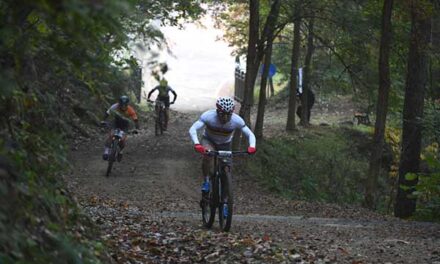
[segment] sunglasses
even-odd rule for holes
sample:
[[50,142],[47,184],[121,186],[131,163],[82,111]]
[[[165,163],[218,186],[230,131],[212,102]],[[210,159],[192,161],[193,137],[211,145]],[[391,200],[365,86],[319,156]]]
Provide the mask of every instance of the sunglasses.
[[232,113],[219,112],[217,113],[221,116],[229,117],[227,116],[232,116]]

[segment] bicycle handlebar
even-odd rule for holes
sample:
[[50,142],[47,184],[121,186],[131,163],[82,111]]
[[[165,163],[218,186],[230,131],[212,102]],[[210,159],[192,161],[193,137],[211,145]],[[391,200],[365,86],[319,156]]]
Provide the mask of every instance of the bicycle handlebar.
[[209,156],[214,156],[227,157],[251,155],[246,151],[220,151],[208,150],[204,153]]
[[[112,122],[108,121],[101,121],[100,123],[100,127],[107,129],[111,129],[114,130],[116,129],[112,126]],[[124,133],[127,134],[131,134],[131,135],[135,134],[139,134],[139,130],[141,129],[134,129],[130,130],[124,130]]]

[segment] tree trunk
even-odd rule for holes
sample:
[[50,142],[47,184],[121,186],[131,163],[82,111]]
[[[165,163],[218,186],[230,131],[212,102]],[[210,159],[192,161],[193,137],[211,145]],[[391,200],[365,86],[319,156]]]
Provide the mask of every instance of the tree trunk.
[[309,119],[308,92],[311,88],[310,86],[311,81],[312,63],[312,57],[314,50],[314,37],[313,33],[314,27],[314,19],[312,16],[309,23],[308,33],[307,50],[305,60],[304,70],[304,74],[303,89],[301,99],[301,106],[302,108],[300,124],[304,126],[309,126]]
[[365,199],[364,203],[367,208],[374,209],[376,205],[377,199],[375,194],[377,187],[378,177],[380,173],[383,146],[387,112],[390,86],[390,76],[389,63],[390,45],[392,36],[391,23],[391,19],[393,0],[385,0],[383,5],[382,22],[382,31],[380,44],[379,67],[379,81],[378,100],[376,114],[375,129],[373,139],[373,148],[370,159],[369,168],[369,172],[366,186]]
[[271,6],[271,10],[269,16],[267,20],[268,30],[268,34],[264,37],[267,37],[267,42],[265,52],[265,56],[263,69],[263,73],[261,79],[260,88],[260,92],[258,110],[256,123],[255,130],[257,140],[260,141],[263,137],[263,128],[265,107],[267,99],[266,96],[267,78],[268,80],[269,68],[271,63],[273,36],[279,13],[281,0],[275,0]]
[[[240,109],[239,114],[244,120],[249,127],[251,127],[250,118],[250,111],[252,102],[253,92],[253,88],[255,84],[255,80],[258,69],[258,63],[254,63],[257,59],[257,45],[259,37],[259,0],[250,0],[249,3],[250,18],[249,21],[249,35],[247,51],[246,64],[245,86],[244,91],[243,101]],[[241,135],[241,131],[236,131],[234,134],[233,144],[232,148],[236,150],[240,148]]]
[[271,61],[272,45],[270,42],[267,47],[268,50],[267,50],[264,61],[263,71],[261,79],[259,99],[258,109],[255,127],[255,135],[258,142],[263,138],[263,128],[264,118],[265,106],[267,102],[266,94],[266,90],[268,74],[269,70],[268,69],[270,65]]
[[[440,54],[440,2],[436,2],[434,5],[434,13],[432,19],[431,41],[432,47],[432,52],[435,54]],[[440,99],[440,67],[437,63],[433,63],[434,59],[430,61],[430,95],[431,99]],[[437,60],[438,63],[438,57]]]
[[253,88],[255,84],[255,77],[258,70],[259,63],[256,62],[257,54],[257,45],[259,38],[259,0],[250,0],[249,5],[250,12],[249,29],[249,35],[247,53],[245,84],[245,90],[244,94],[243,103],[240,110],[240,116],[244,118],[245,122],[250,126],[250,111],[253,94]]
[[269,97],[271,97],[275,95],[273,80],[273,79],[271,76],[269,79]]
[[[428,85],[428,65],[431,19],[430,8],[420,3],[423,1],[415,0],[411,0],[411,31],[410,46],[409,50],[407,78],[406,82],[403,115],[402,154],[401,155],[399,169],[399,179],[398,190],[394,212],[396,217],[406,218],[410,216],[415,212],[416,206],[416,198],[409,197],[418,181],[418,178],[411,180],[405,178],[407,173],[419,173],[420,154],[421,150],[422,128],[421,120],[423,117],[424,97],[425,91]],[[410,189],[402,189],[401,186],[406,186]]]
[[301,37],[300,33],[301,21],[301,1],[299,1],[295,9],[294,28],[294,37],[291,57],[290,88],[289,103],[288,110],[288,114],[286,127],[286,131],[292,131],[296,130],[296,122],[295,118],[296,112],[296,97],[298,86],[298,64],[300,53]]

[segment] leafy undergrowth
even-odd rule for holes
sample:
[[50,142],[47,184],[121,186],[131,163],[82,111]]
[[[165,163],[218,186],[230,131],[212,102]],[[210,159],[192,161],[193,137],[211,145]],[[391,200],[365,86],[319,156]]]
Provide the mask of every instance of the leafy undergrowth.
[[40,175],[30,170],[15,170],[10,161],[2,158],[0,166],[0,200],[5,202],[0,202],[0,263],[98,263],[103,262],[107,263],[110,258],[106,256],[101,244],[96,240],[97,234],[92,223],[79,209],[75,201],[66,190],[60,177],[48,174]]
[[124,202],[118,202],[114,200],[93,197],[81,202],[86,212],[91,215],[95,223],[101,226],[102,239],[109,248],[111,256],[119,263],[189,263],[200,262],[243,263],[279,263],[325,261],[316,256],[313,250],[291,248],[291,249],[284,248],[276,243],[267,235],[260,236],[250,235],[243,235],[239,233],[224,233],[217,230],[205,230],[201,225],[187,222],[176,218],[156,217]]
[[[260,144],[258,155],[251,162],[249,167],[253,174],[258,175],[261,181],[271,190],[291,198],[339,203],[359,203],[363,200],[364,183],[368,169],[369,147],[370,138],[368,134],[357,130],[341,127],[325,127],[313,126],[306,130],[301,130],[297,133],[292,135],[286,134],[280,137],[268,139]],[[381,192],[386,187],[386,178],[381,177]],[[389,157],[384,156],[385,165],[390,162]]]

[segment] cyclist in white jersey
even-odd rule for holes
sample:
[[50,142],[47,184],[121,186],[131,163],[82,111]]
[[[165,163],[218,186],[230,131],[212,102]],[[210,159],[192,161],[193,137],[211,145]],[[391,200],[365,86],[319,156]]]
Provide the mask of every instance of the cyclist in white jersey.
[[[231,145],[233,134],[236,129],[240,129],[247,137],[249,142],[248,153],[253,155],[256,151],[256,139],[254,134],[246,125],[243,119],[238,115],[234,113],[234,101],[228,97],[220,97],[216,103],[216,109],[206,111],[201,116],[191,127],[189,131],[192,140],[194,144],[194,148],[197,152],[204,153],[208,150],[231,150]],[[212,161],[212,157],[204,156],[202,166],[204,181],[202,187],[202,191],[205,192],[209,191],[209,172],[211,171]],[[202,128],[205,127],[201,142],[199,140],[196,132]]]

